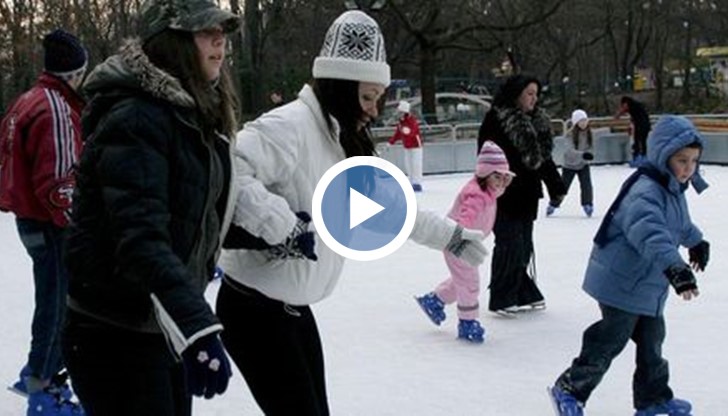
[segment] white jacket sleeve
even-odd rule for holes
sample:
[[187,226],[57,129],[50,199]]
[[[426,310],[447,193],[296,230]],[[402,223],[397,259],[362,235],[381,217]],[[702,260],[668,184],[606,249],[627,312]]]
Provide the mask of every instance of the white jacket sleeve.
[[295,214],[285,199],[271,191],[277,184],[286,182],[295,173],[298,150],[298,142],[289,129],[284,128],[283,123],[273,123],[267,125],[265,119],[249,123],[237,134],[234,155],[236,186],[238,190],[233,222],[254,235],[262,238],[271,245],[282,243],[293,229],[297,221]]
[[447,245],[450,241],[457,225],[454,221],[448,218],[442,218],[430,211],[418,211],[415,222],[410,238],[417,243],[436,250],[444,250]]
[[473,266],[479,266],[484,260],[488,253],[482,242],[486,235],[480,230],[464,229],[451,219],[441,217],[429,211],[418,211],[414,227],[409,237],[417,243],[436,250],[446,250]]

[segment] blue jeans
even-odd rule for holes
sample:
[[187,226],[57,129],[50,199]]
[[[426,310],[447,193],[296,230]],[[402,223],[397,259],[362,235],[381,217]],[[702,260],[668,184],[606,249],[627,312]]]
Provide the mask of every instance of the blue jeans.
[[637,315],[615,308],[600,303],[602,318],[584,331],[581,353],[555,383],[580,401],[585,402],[601,380],[615,357],[621,352],[630,339],[636,344],[636,367],[633,377],[633,404],[636,409],[643,409],[652,405],[665,402],[673,398],[673,393],[668,385],[669,376],[668,363],[662,356],[662,347],[666,334],[664,316],[656,317]]
[[62,261],[62,248],[64,237],[64,230],[49,222],[16,218],[16,224],[20,238],[33,263],[33,272],[35,291],[35,308],[33,316],[31,332],[31,345],[28,362],[32,375],[42,380],[48,380],[63,368],[60,341],[62,325],[65,319],[66,299],[68,288],[68,275]]

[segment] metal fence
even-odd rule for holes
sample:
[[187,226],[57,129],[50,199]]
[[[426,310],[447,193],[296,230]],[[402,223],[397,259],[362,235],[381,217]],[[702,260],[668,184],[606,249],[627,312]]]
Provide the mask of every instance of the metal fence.
[[[460,172],[472,171],[475,162],[479,123],[424,125],[420,127],[424,143],[424,152],[423,169],[425,174]],[[590,118],[594,139],[594,148],[595,158],[592,164],[616,164],[625,163],[631,160],[631,140],[628,134],[629,118],[615,119],[610,117]],[[705,137],[707,142],[701,159],[702,163],[728,165],[728,114],[697,114],[685,116],[692,120]],[[394,127],[372,128],[372,133],[381,156],[401,168],[404,168],[404,151],[400,144],[389,146],[385,144],[394,132]],[[563,134],[568,132],[569,123],[562,119],[552,119],[552,129],[555,135],[553,157],[558,166],[562,163],[566,139]],[[660,116],[650,116],[654,123]]]

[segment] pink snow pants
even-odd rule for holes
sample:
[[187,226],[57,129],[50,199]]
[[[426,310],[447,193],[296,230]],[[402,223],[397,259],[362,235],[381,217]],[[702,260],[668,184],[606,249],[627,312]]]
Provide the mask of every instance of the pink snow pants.
[[465,320],[478,319],[479,313],[480,275],[477,267],[471,266],[462,260],[456,257],[451,252],[445,252],[444,255],[446,263],[450,272],[450,277],[437,286],[434,293],[446,304],[450,304],[457,301],[458,317]]

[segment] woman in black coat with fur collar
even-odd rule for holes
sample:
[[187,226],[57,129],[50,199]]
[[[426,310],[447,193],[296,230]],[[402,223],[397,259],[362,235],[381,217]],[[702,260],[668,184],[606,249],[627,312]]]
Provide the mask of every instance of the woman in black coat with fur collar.
[[496,221],[494,228],[495,242],[491,266],[491,274],[489,310],[504,316],[514,316],[519,311],[526,309],[543,309],[546,301],[535,283],[535,276],[529,275],[528,266],[534,253],[533,238],[533,223],[537,216],[539,198],[543,197],[542,182],[546,184],[551,200],[562,200],[566,190],[551,155],[553,144],[548,113],[536,105],[541,86],[536,78],[520,74],[508,78],[496,97],[492,108],[486,115],[479,131],[478,150],[486,140],[492,140],[502,148],[506,155],[511,169],[516,175],[504,195],[499,198]]

